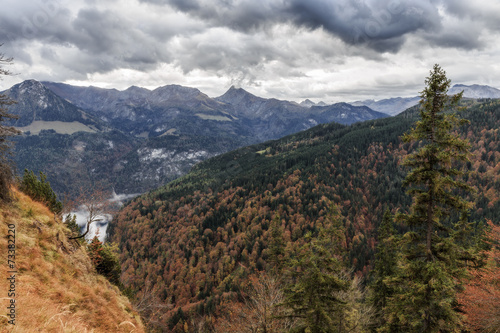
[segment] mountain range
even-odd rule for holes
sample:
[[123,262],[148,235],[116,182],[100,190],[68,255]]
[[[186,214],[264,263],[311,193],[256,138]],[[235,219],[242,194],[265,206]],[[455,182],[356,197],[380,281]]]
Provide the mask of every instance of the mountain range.
[[[406,98],[400,97],[378,100],[380,101],[369,100],[350,102],[351,105],[360,106],[366,106],[374,110],[388,114],[393,116],[419,103],[420,98],[419,96]],[[470,85],[456,84],[449,90],[449,94],[456,94],[463,91],[463,97],[466,98],[478,99],[487,98],[494,98],[492,99],[500,98],[500,90],[486,85]]]
[[[220,97],[211,98],[197,89],[175,85],[168,85],[152,90],[133,86],[123,91],[93,87],[82,87],[59,83],[27,80],[3,92],[18,102],[8,109],[13,114],[19,115],[19,119],[9,123],[22,130],[24,134],[16,138],[15,159],[19,172],[26,168],[46,173],[56,192],[73,194],[75,188],[100,182],[119,193],[129,194],[146,192],[187,173],[193,165],[203,160],[237,148],[282,137],[322,124],[332,122],[349,125],[354,123],[393,115],[417,103],[419,98],[395,98],[378,101],[371,101],[326,105],[322,102],[316,104],[309,100],[300,103],[258,97],[240,88],[232,87]],[[466,97],[483,98],[492,98],[500,96],[500,91],[492,87],[475,85],[470,86],[456,85],[449,92],[454,93],[463,90]]]
[[[270,225],[272,220],[278,220],[287,248],[303,244],[307,234],[318,232],[318,225],[327,219],[333,205],[339,207],[345,228],[346,258],[356,275],[366,275],[372,264],[378,228],[383,210],[404,211],[412,202],[401,186],[405,172],[398,163],[413,147],[399,139],[417,120],[418,107],[414,106],[393,118],[364,106],[353,106],[349,104],[317,105],[262,98],[232,86],[223,96],[211,98],[194,88],[171,85],[152,90],[135,87],[122,91],[27,80],[4,92],[18,102],[8,110],[20,118],[9,123],[24,132],[16,139],[15,157],[18,167],[44,171],[59,195],[102,181],[120,193],[147,192],[127,204],[110,227],[110,239],[118,244],[123,271],[122,282],[139,294],[154,291],[155,301],[159,300],[164,310],[160,316],[145,318],[161,331],[190,331],[193,317],[206,317],[209,322],[244,295],[243,287],[269,268]],[[471,122],[459,131],[470,140],[472,153],[467,180],[477,191],[471,218],[478,225],[500,215],[500,153],[500,102],[484,96],[494,96],[494,88],[479,86],[454,86],[451,92],[465,90],[478,98],[464,100],[462,116]],[[404,99],[386,100],[386,105],[397,105],[406,103]],[[16,216],[41,216],[32,212],[16,212]],[[54,227],[50,218],[43,217],[49,226]]]
[[122,91],[92,87],[81,87],[58,83],[27,80],[3,92],[18,102],[8,110],[20,118],[9,123],[23,131],[23,135],[16,138],[15,162],[20,172],[25,168],[46,173],[57,194],[72,193],[75,188],[104,181],[106,187],[113,187],[117,193],[141,193],[159,186],[188,172],[193,165],[210,157],[244,146],[277,138],[310,128],[316,125],[333,121],[345,124],[388,116],[364,106],[354,106],[344,103],[322,106],[304,107],[294,102],[260,98],[244,90],[232,87],[222,96],[211,98],[197,89],[175,85],[170,85],[151,90],[134,87]]

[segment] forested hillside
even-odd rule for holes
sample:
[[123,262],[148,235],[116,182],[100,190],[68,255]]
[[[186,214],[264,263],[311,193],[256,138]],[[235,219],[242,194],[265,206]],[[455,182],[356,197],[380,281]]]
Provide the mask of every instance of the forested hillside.
[[[303,243],[307,232],[317,233],[319,225],[327,220],[332,204],[338,206],[345,220],[347,259],[357,276],[365,276],[372,264],[377,240],[377,228],[381,222],[384,210],[405,212],[411,204],[411,199],[401,186],[407,170],[399,165],[402,157],[415,148],[414,144],[402,143],[400,138],[415,122],[417,108],[412,108],[394,118],[379,119],[347,126],[335,124],[321,125],[306,131],[277,140],[241,149],[213,158],[198,165],[186,176],[133,201],[122,210],[112,228],[112,239],[120,245],[124,283],[138,290],[147,286],[165,303],[169,304],[171,310],[158,319],[172,330],[189,317],[216,314],[219,306],[238,299],[245,281],[258,272],[268,270],[270,266],[269,244],[271,240],[270,224],[278,216],[287,248]],[[460,128],[460,134],[472,143],[472,160],[467,166],[471,171],[465,180],[477,190],[477,194],[471,198],[476,207],[471,211],[471,220],[480,225],[500,214],[499,192],[500,188],[500,103],[496,100],[464,101],[466,108],[460,115],[471,123]],[[405,227],[396,225],[401,230]]]

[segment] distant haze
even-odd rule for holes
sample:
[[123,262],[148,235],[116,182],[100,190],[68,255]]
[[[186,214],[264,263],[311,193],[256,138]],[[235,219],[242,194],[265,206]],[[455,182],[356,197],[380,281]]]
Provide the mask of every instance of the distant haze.
[[[94,238],[98,231],[98,237],[100,241],[105,241],[107,233],[107,230],[109,223],[112,223],[112,215],[108,214],[104,214],[97,217],[98,222],[97,220],[90,225],[89,232],[85,237],[88,241]],[[83,206],[80,206],[78,209],[70,213],[76,215],[77,223],[80,227],[82,232],[86,231],[87,220],[89,215]],[[113,192],[113,196],[108,201],[114,202],[118,202],[121,206],[125,202],[139,195],[140,194],[117,194]]]
[[[416,96],[407,98],[395,97],[389,99],[357,101],[349,103],[356,106],[360,106],[362,105],[367,106],[374,110],[391,115],[396,115],[410,107],[419,103],[420,97]],[[448,94],[456,94],[463,91],[463,98],[500,98],[500,90],[486,85],[470,85],[456,84],[449,89]]]

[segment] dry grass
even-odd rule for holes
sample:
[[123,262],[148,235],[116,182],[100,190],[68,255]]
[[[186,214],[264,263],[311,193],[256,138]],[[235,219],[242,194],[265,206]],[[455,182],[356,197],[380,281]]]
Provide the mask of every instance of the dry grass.
[[[104,278],[96,274],[86,253],[76,242],[67,240],[68,231],[65,225],[59,220],[43,205],[33,201],[22,193],[14,189],[15,200],[8,205],[0,205],[0,309],[0,332],[145,332],[142,323],[127,298],[120,294],[119,290]],[[7,323],[6,308],[10,300],[7,296],[8,289],[7,244],[8,224],[16,224],[16,265],[18,272],[16,276],[16,326]]]

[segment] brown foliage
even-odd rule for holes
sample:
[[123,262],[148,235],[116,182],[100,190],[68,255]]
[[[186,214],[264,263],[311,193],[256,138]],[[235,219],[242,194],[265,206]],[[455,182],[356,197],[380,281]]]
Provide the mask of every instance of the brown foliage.
[[259,332],[275,333],[288,331],[293,325],[294,320],[287,317],[285,308],[279,306],[284,300],[284,296],[282,290],[282,284],[279,278],[271,276],[265,273],[261,273],[258,278],[254,277],[251,278],[248,296],[243,303],[235,302],[226,305],[222,311],[226,313],[225,318],[217,323],[216,328],[216,332],[254,333]]
[[[172,304],[175,312],[178,308],[189,309],[193,315],[213,314],[221,299],[235,299],[241,295],[243,286],[248,277],[270,269],[269,252],[270,226],[275,215],[279,215],[286,249],[296,242],[299,247],[306,232],[314,232],[326,220],[329,207],[333,203],[338,205],[346,219],[346,245],[350,262],[355,267],[356,275],[361,276],[369,271],[376,244],[376,226],[386,207],[393,211],[398,207],[411,203],[411,198],[404,194],[400,183],[404,175],[397,163],[412,147],[397,141],[387,142],[370,142],[362,150],[332,144],[322,156],[314,156],[314,165],[304,170],[290,169],[270,180],[263,174],[254,179],[247,175],[251,181],[241,178],[238,182],[229,180],[219,189],[194,190],[172,197],[170,190],[161,189],[136,199],[119,213],[114,224],[113,241],[120,244],[123,273],[122,278],[134,289],[140,290],[148,278],[161,301]],[[500,103],[493,102],[498,104],[476,115],[480,116],[464,132],[470,134],[473,154],[469,184],[478,188],[477,208],[473,213],[472,219],[490,218],[497,214],[500,201],[498,191],[500,180],[500,119],[497,115]],[[278,165],[280,156],[293,153],[281,145],[275,152]]]
[[500,226],[494,225],[490,220],[488,224],[491,229],[489,236],[489,244],[492,248],[485,253],[487,258],[487,265],[483,269],[471,271],[471,280],[466,284],[465,289],[460,296],[460,301],[467,316],[468,327],[475,332],[500,332]]

